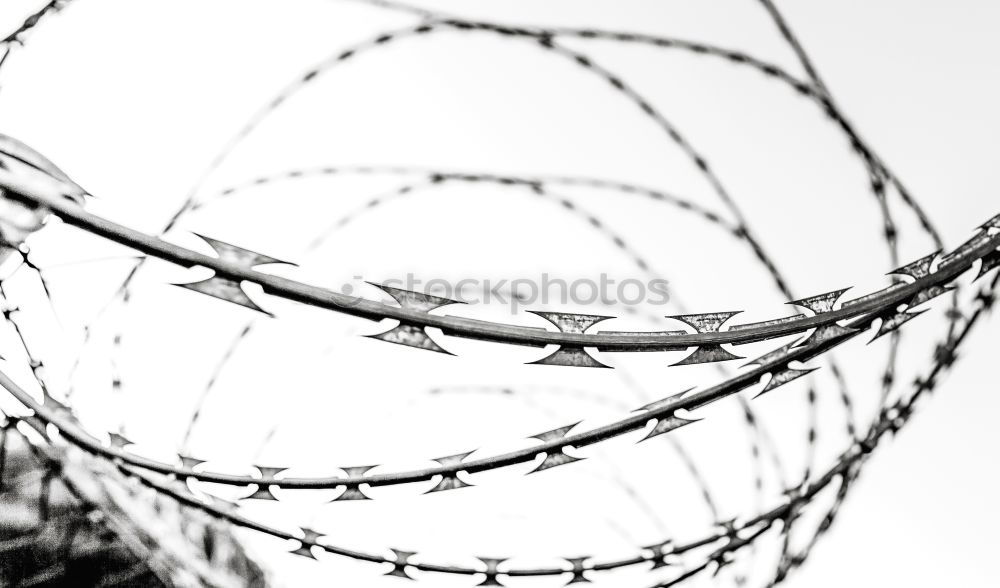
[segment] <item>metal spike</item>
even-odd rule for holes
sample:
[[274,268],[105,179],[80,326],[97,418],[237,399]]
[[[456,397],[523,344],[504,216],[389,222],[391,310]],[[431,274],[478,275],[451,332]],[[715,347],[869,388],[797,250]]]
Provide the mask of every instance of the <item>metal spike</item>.
[[[655,425],[645,437],[638,441],[643,442],[655,437],[669,432],[703,419],[686,419],[671,412],[670,414],[657,418]],[[675,404],[686,395],[695,389],[693,387],[681,392],[665,398],[657,400],[638,408],[632,412],[649,411],[654,411]]]
[[443,353],[451,355],[451,353],[438,345],[426,332],[423,327],[405,323],[400,324],[386,332],[373,335],[369,335],[366,337],[401,345]]
[[265,485],[258,485],[256,489],[250,494],[242,498],[248,500],[252,499],[256,500],[277,501],[279,500],[271,491],[269,486]]
[[300,529],[303,534],[303,538],[298,541],[302,544],[297,548],[289,553],[302,556],[312,559],[317,559],[310,549],[316,545],[318,541],[323,535],[317,532],[307,528],[302,528]]
[[[850,287],[786,303],[810,309],[816,316],[832,311],[835,304]],[[834,323],[817,328],[807,340],[810,343],[819,343],[854,331]]]
[[[753,397],[756,398],[780,386],[805,375],[819,368],[797,369],[788,367],[787,362],[782,361],[790,352],[794,348],[803,346],[805,342],[800,343],[796,341],[764,354],[742,366],[745,367],[753,365],[764,367],[774,364],[778,365],[785,364],[779,369],[771,372],[771,377],[761,392]],[[806,340],[815,343],[811,338]]]
[[528,474],[535,473],[563,465],[584,459],[571,456],[565,453],[563,449],[561,448],[558,453],[547,453],[545,458],[541,464]]
[[563,346],[544,358],[528,363],[539,365],[553,365],[577,367],[602,368],[609,368],[611,367],[597,360],[582,348],[576,347],[567,347]]
[[737,359],[743,359],[743,356],[739,356],[732,353],[723,348],[719,345],[704,345],[699,347],[691,354],[682,360],[678,362],[671,364],[671,366],[691,365],[727,361]]
[[935,349],[934,357],[935,361],[945,367],[951,367],[957,359],[956,348],[956,344],[953,340],[946,343],[938,345]]
[[467,452],[441,458],[437,458],[433,461],[436,461],[443,466],[450,466],[458,464],[465,460],[468,456],[475,452],[475,450]]
[[667,433],[685,426],[699,421],[704,419],[687,419],[677,416],[674,412],[666,416],[658,418],[655,425],[652,429],[640,442],[645,441],[657,436]]
[[981,267],[976,279],[977,280],[981,278],[994,269],[1000,266],[1000,250],[995,250],[981,258]]
[[503,586],[498,579],[498,575],[502,573],[498,569],[499,565],[508,560],[505,558],[489,558],[479,557],[478,559],[485,564],[487,568],[485,572],[485,579],[476,586]]
[[195,283],[173,285],[201,293],[269,315],[274,316],[259,307],[242,289],[240,283],[231,279],[219,276],[212,277]]
[[634,410],[633,412],[646,411],[652,411],[676,403],[683,397],[695,389],[695,387],[692,387],[681,392],[662,399],[656,400],[640,407]]
[[419,292],[406,290],[372,282],[366,282],[371,285],[380,288],[392,297],[401,307],[422,312],[428,312],[437,308],[448,305],[462,302]]
[[[398,325],[388,331],[373,335],[368,335],[368,337],[396,344],[448,354],[451,353],[441,347],[427,334],[424,327],[400,321]],[[423,312],[427,312],[443,306],[462,302],[428,294],[396,288],[372,282],[366,282],[372,285],[378,287],[390,295],[403,308]]]
[[[547,320],[558,328],[560,332],[581,334],[594,325],[600,322],[614,317],[610,316],[538,311],[527,311]],[[592,356],[582,347],[573,347],[564,345],[545,358],[528,363],[542,365],[555,365],[580,367],[609,368]]]
[[260,265],[271,264],[280,264],[297,265],[293,263],[288,262],[240,247],[202,235],[198,233],[193,233],[210,245],[217,253],[220,260],[240,265],[245,267],[250,268]]
[[[216,275],[210,278],[190,284],[175,284],[175,285],[211,296],[273,316],[256,305],[242,289],[240,281],[220,275]],[[220,260],[236,264],[248,268],[266,264],[282,264],[295,265],[295,264],[262,254],[202,235],[194,233],[212,247],[216,252]]]
[[1000,213],[978,227],[980,229],[987,231],[991,229],[995,229],[1000,230]]
[[817,315],[832,311],[835,304],[850,287],[842,289],[818,295],[787,302],[786,304],[793,305],[808,309]]
[[820,368],[798,369],[787,367],[785,369],[772,373],[770,378],[763,390],[754,396],[755,399],[776,388],[808,374]]
[[[718,332],[721,326],[730,318],[743,311],[730,311],[728,312],[719,312],[668,316],[666,317],[680,321],[692,327],[699,333]],[[670,365],[677,366],[725,361],[742,358],[722,348],[719,344],[697,346],[694,352],[682,360]]]
[[529,437],[532,438],[537,439],[543,442],[547,442],[558,439],[561,439],[567,436],[568,432],[583,421],[578,421],[578,422]]
[[261,480],[257,485],[257,489],[245,499],[253,499],[277,501],[278,499],[272,492],[273,488],[277,486],[274,482],[277,475],[289,468],[284,467],[253,466],[261,472]]
[[192,470],[199,465],[207,461],[196,458],[192,457],[183,455],[178,455],[182,467],[186,469]]
[[[458,471],[448,474],[442,474],[442,478],[435,487],[427,491],[425,494],[435,492],[450,490],[471,486],[473,485],[466,482],[458,477]],[[433,460],[444,466],[453,466],[459,464],[475,451],[468,452],[440,458]]]
[[260,479],[267,481],[273,481],[277,475],[284,471],[288,469],[287,467],[275,467],[261,466],[255,465],[254,468],[258,470],[261,474],[262,478]]
[[922,278],[930,274],[930,268],[936,258],[942,253],[940,249],[935,252],[914,261],[908,264],[887,273],[887,275],[905,275],[917,279]]
[[594,325],[605,320],[616,318],[612,316],[579,314],[558,312],[536,311],[527,311],[547,320],[558,328],[560,332],[571,333],[583,333]]
[[652,552],[652,558],[649,560],[653,562],[653,566],[650,571],[662,568],[673,564],[666,561],[666,557],[672,554],[667,552],[668,547],[672,549],[673,541],[669,539],[661,543],[643,547],[642,549],[648,550]]
[[123,449],[130,445],[134,445],[134,443],[130,440],[124,436],[116,432],[109,432],[109,440],[111,448],[116,449]]
[[572,568],[570,571],[573,575],[567,583],[566,586],[578,583],[590,583],[591,581],[585,577],[584,572],[587,571],[584,564],[590,557],[582,557],[578,558],[564,558],[571,564]]
[[[42,405],[64,413],[71,414],[72,412],[69,406],[57,400],[49,393],[47,389],[43,389],[42,392],[43,396],[42,401]],[[4,359],[1,356],[0,359]]]
[[902,325],[927,311],[926,309],[913,312],[899,312],[883,320],[876,335],[868,342],[870,343],[883,336],[898,329]]
[[392,576],[413,580],[415,579],[406,572],[406,566],[409,565],[409,559],[417,553],[399,550],[392,548],[390,550],[394,553],[396,560],[393,564],[393,569],[383,575]]
[[[559,447],[558,451],[546,452],[545,457],[541,464],[528,474],[535,473],[561,465],[578,461],[584,459],[571,456],[565,453],[565,447]],[[572,428],[580,423],[576,423],[533,436],[532,438],[538,439],[544,443],[564,438]]]
[[685,323],[692,327],[699,333],[714,332],[718,332],[722,325],[733,316],[743,311],[729,311],[727,312],[719,312],[679,315],[670,315],[665,318],[674,319]]
[[[342,494],[332,501],[360,500],[370,500],[371,498],[363,493],[360,488],[360,484],[344,484],[345,490]],[[348,477],[353,478],[363,476],[369,471],[378,466],[373,465],[369,466],[340,467]]]

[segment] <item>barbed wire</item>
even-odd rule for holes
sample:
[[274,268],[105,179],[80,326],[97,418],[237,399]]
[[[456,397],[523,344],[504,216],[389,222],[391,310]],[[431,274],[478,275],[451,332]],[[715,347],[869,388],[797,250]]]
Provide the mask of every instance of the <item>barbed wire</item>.
[[[978,268],[977,280],[1000,265],[1000,214],[981,225],[972,238],[949,252],[928,216],[903,184],[847,120],[790,26],[770,0],[759,1],[804,70],[808,81],[747,53],[698,42],[631,32],[513,25],[462,18],[396,2],[361,0],[368,5],[420,17],[418,24],[384,32],[329,56],[272,97],[217,154],[160,233],[164,235],[177,228],[186,216],[245,190],[303,178],[357,175],[416,177],[337,220],[311,242],[306,252],[318,248],[334,231],[391,199],[453,183],[479,183],[523,190],[551,200],[610,240],[640,271],[655,275],[649,260],[600,217],[557,191],[562,186],[586,187],[653,199],[694,215],[746,245],[782,295],[804,313],[726,326],[738,312],[687,312],[666,317],[686,325],[674,331],[590,331],[595,324],[615,317],[550,310],[534,311],[558,330],[470,318],[437,310],[458,301],[374,283],[399,306],[340,293],[255,269],[259,265],[287,262],[232,244],[202,236],[218,257],[211,257],[85,211],[79,196],[84,191],[34,151],[7,140],[0,143],[0,190],[4,199],[142,253],[106,307],[131,303],[133,282],[147,260],[155,257],[180,267],[212,269],[213,277],[180,286],[273,316],[244,290],[244,282],[259,286],[267,295],[374,321],[393,319],[399,324],[373,338],[405,346],[449,353],[440,344],[453,337],[530,347],[558,346],[536,363],[578,367],[609,367],[598,358],[605,353],[686,351],[686,357],[673,365],[716,363],[724,379],[712,387],[684,391],[643,405],[631,416],[577,432],[578,422],[537,434],[531,447],[470,459],[475,451],[434,459],[436,467],[381,473],[381,466],[342,466],[343,475],[307,478],[282,476],[291,467],[255,466],[255,475],[228,474],[203,468],[209,461],[181,453],[178,465],[131,453],[131,442],[119,433],[90,433],[75,419],[72,407],[56,400],[47,389],[43,361],[32,356],[15,316],[18,309],[4,305],[3,317],[18,335],[43,400],[39,401],[0,369],[0,385],[28,411],[26,416],[10,417],[9,423],[27,422],[40,431],[55,428],[59,440],[44,438],[40,446],[69,444],[159,494],[216,519],[296,543],[293,554],[315,559],[320,552],[390,566],[387,575],[411,578],[412,572],[475,576],[484,585],[500,585],[500,577],[563,576],[570,584],[589,581],[589,575],[652,563],[651,570],[684,568],[656,586],[674,586],[702,573],[731,567],[736,554],[779,526],[781,554],[769,587],[781,582],[804,561],[834,521],[864,463],[887,433],[894,434],[907,423],[920,399],[937,386],[940,375],[950,369],[966,336],[993,305],[998,276],[978,292],[971,306],[960,306],[961,275]],[[738,399],[751,441],[757,496],[763,496],[761,448],[773,443],[743,392],[761,395],[819,369],[801,366],[811,359],[822,359],[838,388],[849,445],[827,470],[816,470],[817,392],[811,383],[807,390],[806,463],[796,482],[783,481],[786,499],[754,516],[723,521],[695,461],[676,445],[716,520],[717,531],[684,543],[668,539],[618,559],[566,556],[550,567],[511,567],[506,559],[480,557],[475,567],[425,562],[417,551],[387,550],[392,556],[329,544],[322,533],[307,527],[278,528],[243,515],[241,505],[214,497],[204,483],[245,487],[244,499],[283,501],[292,490],[344,489],[333,501],[370,500],[366,488],[423,483],[434,493],[473,485],[474,474],[532,462],[533,473],[586,459],[579,450],[634,432],[652,439],[700,421],[698,410],[732,395]],[[266,175],[202,196],[207,181],[256,128],[290,98],[339,64],[394,42],[444,32],[493,35],[539,48],[603,80],[615,92],[636,106],[687,158],[733,219],[663,190],[612,179],[559,176],[532,176],[389,166],[332,165]],[[846,289],[798,298],[703,153],[648,99],[614,71],[598,63],[590,54],[563,46],[561,39],[639,44],[713,58],[735,66],[751,68],[813,102],[844,135],[868,174],[870,191],[876,200],[893,269],[890,286],[841,302]],[[850,391],[831,350],[863,334],[889,338],[876,415],[863,432],[855,419]],[[909,394],[892,399],[903,324],[925,312],[924,304],[950,293],[946,333],[936,348],[930,369],[913,383]],[[938,251],[907,264],[899,265],[898,225],[888,204],[891,193],[910,211]],[[794,549],[790,536],[799,514],[823,489],[837,483],[835,497],[802,549]],[[182,443],[185,447],[219,375],[257,323],[249,320],[223,352],[199,398]],[[720,363],[742,358],[730,347],[795,336],[794,340],[756,358],[733,376]],[[69,1],[48,3],[5,39],[0,71],[10,52],[47,14],[57,12]],[[5,241],[42,283],[45,269],[33,263],[24,244],[5,235]],[[122,322],[113,325],[112,365],[122,350]],[[778,451],[770,448],[775,470],[782,471]],[[123,382],[115,367],[112,385],[120,390]],[[10,168],[3,161],[26,163],[29,169]],[[83,344],[91,342],[93,330],[86,329]]]

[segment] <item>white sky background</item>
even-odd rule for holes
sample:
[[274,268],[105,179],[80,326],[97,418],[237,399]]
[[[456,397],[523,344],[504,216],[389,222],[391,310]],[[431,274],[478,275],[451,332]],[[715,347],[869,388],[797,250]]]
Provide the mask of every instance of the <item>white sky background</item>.
[[[97,197],[90,209],[147,232],[159,230],[225,143],[275,92],[325,58],[384,29],[410,26],[415,18],[351,1],[78,1],[39,27],[0,76],[0,129],[43,152]],[[713,366],[666,368],[683,355],[602,356],[621,369],[604,371],[521,365],[541,352],[444,339],[460,360],[359,338],[381,330],[375,325],[257,296],[280,320],[261,321],[209,398],[188,450],[234,472],[251,463],[297,465],[300,474],[336,471],[337,466],[384,462],[391,470],[424,466],[427,459],[481,447],[485,453],[523,446],[523,437],[580,420],[604,423],[647,401],[722,377]],[[298,167],[377,164],[526,174],[582,175],[635,182],[678,194],[731,218],[691,164],[639,111],[601,81],[526,42],[450,32],[388,45],[331,70],[290,100],[243,142],[199,193],[208,200],[226,186]],[[252,189],[189,216],[169,239],[207,252],[191,230],[302,264],[298,270],[274,269],[316,284],[336,286],[358,274],[373,281],[417,274],[450,279],[535,277],[544,270],[563,277],[644,276],[616,246],[558,205],[518,190],[456,183],[367,207],[367,202],[410,178],[343,176],[293,181]],[[992,2],[868,2],[781,3],[845,114],[913,191],[952,247],[1000,208],[996,194],[1000,43],[995,36],[1000,13]],[[622,75],[701,148],[798,294],[804,296],[855,284],[857,294],[878,287],[890,264],[862,167],[817,107],[758,73],[688,53],[578,40],[565,42]],[[314,507],[307,499],[250,507],[262,519],[317,527],[336,544],[384,552],[390,547],[418,551],[429,560],[471,564],[470,556],[517,556],[517,563],[546,565],[561,555],[621,556],[668,533],[690,538],[708,530],[712,522],[686,472],[666,442],[633,447],[628,439],[585,454],[594,459],[525,479],[517,468],[476,477],[477,488],[427,497],[414,487],[374,492],[375,503]],[[856,486],[834,529],[789,586],[991,586],[998,576],[990,562],[997,548],[996,389],[991,371],[1000,329],[996,319],[977,328],[953,374],[897,439],[885,443]],[[202,275],[155,262],[142,272],[131,306],[97,315],[130,264],[122,259],[52,268],[53,298],[64,334],[50,348],[53,380],[65,384],[71,357],[82,354],[73,400],[91,431],[122,429],[149,455],[176,452],[194,406],[222,350],[254,314],[165,284],[197,280]],[[599,217],[670,282],[674,305],[640,309],[657,315],[742,308],[747,321],[776,315],[783,301],[745,248],[707,224],[660,203],[600,190],[569,188],[557,192]],[[642,31],[741,49],[803,75],[763,10],[752,0],[693,2],[436,2],[441,10],[507,22]],[[778,499],[776,480],[769,476],[762,504],[753,494],[747,438],[733,400],[711,409],[707,421],[677,432],[717,494],[724,516],[746,515]],[[285,585],[400,586],[375,566],[331,559],[319,563],[273,554],[286,546],[248,536]],[[792,472],[802,470],[806,424],[805,382],[800,380],[754,402]],[[32,243],[42,267],[129,253],[56,224]],[[886,346],[853,341],[840,350],[862,421],[870,416]],[[930,356],[943,325],[941,300],[927,316],[907,325],[899,382],[909,382]],[[820,370],[820,470],[845,445],[842,411],[825,370]],[[902,231],[901,258],[908,261],[933,250],[895,198]],[[539,319],[478,305],[454,312],[542,326]],[[597,586],[647,586],[658,578],[632,570],[619,576],[595,576]],[[121,394],[111,392],[110,341],[121,325],[124,338],[116,363],[124,383]],[[39,3],[7,0],[0,7],[4,31]],[[733,571],[771,569],[773,539]],[[313,235],[347,215],[352,219],[311,255],[304,252]],[[659,524],[614,481],[619,474],[660,517]],[[80,348],[82,326],[99,318],[93,344]],[[621,319],[607,328],[656,328],[637,319]],[[474,581],[427,577],[433,586],[469,586]],[[518,397],[473,391],[484,386],[517,390]],[[559,586],[557,580],[508,582],[512,586]],[[775,344],[738,350],[749,357]]]

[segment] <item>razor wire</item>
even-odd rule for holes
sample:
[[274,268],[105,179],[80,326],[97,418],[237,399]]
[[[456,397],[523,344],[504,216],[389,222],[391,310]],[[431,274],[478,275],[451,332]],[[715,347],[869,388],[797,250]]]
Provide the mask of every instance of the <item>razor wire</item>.
[[[223,521],[295,543],[292,553],[315,560],[322,553],[388,566],[387,575],[413,579],[413,572],[474,576],[485,586],[528,576],[558,576],[572,583],[587,582],[596,574],[652,563],[650,571],[676,570],[670,578],[650,580],[657,586],[674,586],[704,572],[728,568],[763,535],[777,528],[782,539],[781,555],[768,586],[780,582],[801,563],[830,526],[866,460],[884,438],[905,426],[920,399],[937,386],[939,376],[952,366],[968,333],[993,305],[996,277],[963,304],[960,278],[972,269],[979,280],[1000,265],[1000,215],[988,220],[961,246],[948,250],[921,206],[846,119],[791,29],[771,1],[760,1],[807,74],[807,81],[747,53],[698,42],[630,32],[524,26],[464,19],[392,2],[365,2],[379,8],[420,17],[415,25],[377,34],[365,42],[338,50],[273,96],[218,154],[157,237],[85,210],[86,192],[36,152],[14,140],[3,140],[0,183],[5,201],[30,217],[22,233],[35,233],[49,216],[137,252],[137,262],[115,293],[112,306],[133,304],[133,284],[147,260],[156,258],[183,269],[211,270],[210,278],[176,285],[262,313],[245,325],[219,360],[190,421],[184,445],[217,378],[258,321],[281,320],[281,314],[267,311],[269,296],[371,321],[395,320],[396,325],[369,338],[426,351],[446,353],[449,337],[522,347],[556,347],[531,363],[576,368],[611,367],[605,357],[612,353],[686,353],[671,366],[727,363],[741,358],[732,347],[795,337],[751,360],[735,373],[720,368],[720,383],[655,399],[604,425],[581,427],[578,421],[530,436],[529,445],[502,453],[474,457],[476,450],[426,460],[434,466],[398,471],[380,465],[339,467],[339,472],[319,477],[284,476],[290,466],[251,466],[251,475],[230,474],[203,467],[213,460],[184,454],[172,463],[131,452],[129,439],[114,432],[91,432],[78,421],[68,399],[59,402],[47,389],[43,359],[34,355],[4,291],[4,317],[17,333],[42,400],[0,369],[0,385],[28,411],[8,418],[5,433],[19,421],[59,435],[33,440],[39,447],[72,445],[157,493]],[[581,218],[616,247],[642,272],[652,273],[650,258],[634,248],[603,219],[559,192],[560,186],[585,186],[622,196],[644,197],[688,213],[746,246],[796,314],[743,323],[734,319],[739,311],[688,312],[667,316],[679,328],[665,331],[591,330],[616,316],[547,310],[531,312],[550,324],[522,315],[517,322],[474,319],[446,312],[457,300],[372,282],[369,296],[353,296],[256,268],[287,261],[199,233],[214,255],[178,245],[165,238],[188,216],[252,188],[348,174],[407,180],[334,222],[310,243],[313,250],[359,215],[377,212],[395,198],[416,196],[452,184],[489,184],[536,195]],[[430,494],[477,485],[476,474],[530,463],[531,474],[585,460],[587,448],[626,435],[646,442],[699,421],[698,410],[734,395],[741,405],[758,469],[763,467],[765,445],[780,472],[780,458],[744,391],[760,396],[818,370],[803,363],[823,359],[839,387],[849,445],[829,467],[813,466],[814,452],[797,482],[784,481],[786,498],[756,513],[716,522],[715,530],[689,542],[667,538],[620,559],[565,556],[549,567],[515,567],[503,558],[455,556],[477,565],[438,564],[413,551],[390,548],[379,554],[329,542],[323,532],[304,526],[270,525],[243,513],[243,501],[291,501],[295,490],[326,489],[341,491],[332,501],[372,500],[367,489],[410,484]],[[734,221],[687,198],[663,190],[605,178],[505,174],[392,166],[331,165],[261,176],[205,196],[203,184],[265,119],[339,64],[394,43],[444,32],[493,35],[512,43],[527,43],[603,80],[617,94],[638,108],[689,160]],[[642,44],[720,60],[734,67],[749,67],[787,86],[816,105],[845,137],[868,175],[894,269],[890,286],[843,301],[847,288],[804,297],[795,294],[702,151],[642,93],[589,54],[565,46],[560,40]],[[864,334],[890,338],[877,417],[865,428],[854,420],[851,394],[830,351]],[[923,313],[936,299],[950,293],[949,326],[935,349],[930,369],[894,401],[890,397],[903,325]],[[937,251],[899,266],[898,225],[888,203],[894,193],[937,247]],[[803,550],[793,553],[789,536],[803,509],[832,484],[837,493]],[[47,15],[63,9],[65,2],[49,2],[4,40],[4,60]],[[3,235],[23,270],[42,280],[45,269],[32,262],[22,234]],[[808,446],[816,447],[816,391],[808,388]],[[699,476],[696,462],[686,457],[690,472],[718,520],[710,485]],[[215,497],[207,484],[229,485],[245,491],[234,502]],[[121,353],[122,324],[116,324],[111,356]],[[379,302],[377,294],[388,294],[396,304]],[[114,388],[123,389],[122,376],[114,375]],[[258,286],[263,295],[245,289],[247,284]],[[763,495],[760,473],[754,491]]]

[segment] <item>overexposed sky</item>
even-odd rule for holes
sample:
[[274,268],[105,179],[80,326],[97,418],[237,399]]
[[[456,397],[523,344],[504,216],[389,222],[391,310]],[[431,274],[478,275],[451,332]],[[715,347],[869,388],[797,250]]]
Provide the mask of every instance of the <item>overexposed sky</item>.
[[[638,109],[598,78],[531,43],[478,33],[447,32],[394,42],[330,69],[283,102],[206,177],[209,164],[262,105],[323,60],[384,31],[413,26],[415,16],[346,0],[230,1],[78,0],[40,26],[0,75],[0,129],[47,155],[96,197],[90,209],[147,232],[157,232],[198,181],[204,207],[167,236],[176,243],[208,252],[192,230],[301,264],[288,275],[333,288],[359,275],[376,281],[416,274],[447,279],[532,277],[544,271],[568,278],[657,276],[670,280],[672,305],[639,309],[651,316],[743,308],[747,322],[781,312],[783,300],[743,246],[714,227],[659,202],[606,190],[563,185],[552,191],[603,222],[603,232],[556,203],[521,190],[474,183],[427,187],[420,175],[341,174],[270,183],[219,199],[224,188],[297,168],[374,165],[533,175],[586,176],[653,186],[732,218],[689,160]],[[230,341],[251,320],[255,329],[217,381],[185,449],[235,472],[252,463],[293,464],[301,475],[370,462],[401,470],[480,446],[484,452],[524,446],[521,438],[578,420],[606,422],[647,401],[722,377],[713,366],[666,368],[682,354],[604,355],[620,369],[600,371],[522,365],[540,352],[446,339],[457,359],[362,339],[381,327],[257,295],[276,321],[167,285],[203,276],[154,261],[141,273],[130,306],[101,311],[131,263],[128,251],[56,224],[31,243],[52,284],[60,338],[50,345],[53,372],[92,431],[123,429],[148,454],[163,456],[179,450],[194,407]],[[647,47],[574,39],[562,43],[612,70],[672,121],[708,159],[799,296],[855,285],[857,295],[880,286],[891,264],[863,169],[817,107],[771,79],[717,59]],[[951,247],[1000,209],[996,194],[1000,42],[994,37],[1000,14],[991,3],[876,1],[781,3],[845,114],[914,193]],[[476,477],[477,488],[426,497],[411,489],[385,490],[373,503],[320,505],[323,495],[248,507],[256,517],[321,529],[337,544],[377,551],[408,549],[435,561],[470,563],[471,556],[510,556],[525,565],[553,563],[559,555],[623,556],[666,535],[693,537],[711,528],[712,517],[671,445],[608,442],[585,462],[527,478],[508,470]],[[997,576],[989,561],[997,545],[995,387],[991,366],[1000,329],[995,319],[975,331],[955,372],[900,436],[874,456],[834,528],[790,586],[990,586]],[[763,9],[752,0],[639,2],[427,2],[426,6],[467,17],[521,24],[628,30],[701,41],[750,53],[804,76]],[[726,402],[707,421],[675,433],[694,458],[725,516],[749,515],[780,497],[778,479],[768,474],[763,497],[754,495],[748,442],[735,402]],[[248,540],[274,570],[279,585],[398,586],[376,566],[338,560],[310,562],[277,553],[287,548],[248,533]],[[790,471],[804,468],[807,413],[804,379],[754,402]],[[866,346],[859,339],[838,350],[862,421],[871,418],[886,341]],[[898,381],[909,382],[925,365],[942,330],[942,303],[908,326]],[[819,469],[845,446],[843,415],[827,370],[819,371]],[[903,261],[934,249],[896,198]],[[454,312],[541,326],[541,319],[478,305]],[[598,586],[648,586],[660,578],[634,571],[594,579]],[[733,570],[750,573],[772,567],[774,538]],[[0,6],[3,29],[40,3],[20,0]],[[669,328],[629,316],[606,328]],[[508,581],[509,586],[558,586],[566,580],[553,579]],[[468,578],[428,578],[433,586],[468,586]],[[82,325],[93,324],[93,342],[82,345]],[[632,262],[637,253],[650,263],[647,275]],[[114,372],[123,378],[120,394],[108,386]],[[412,195],[391,196],[409,182]]]

